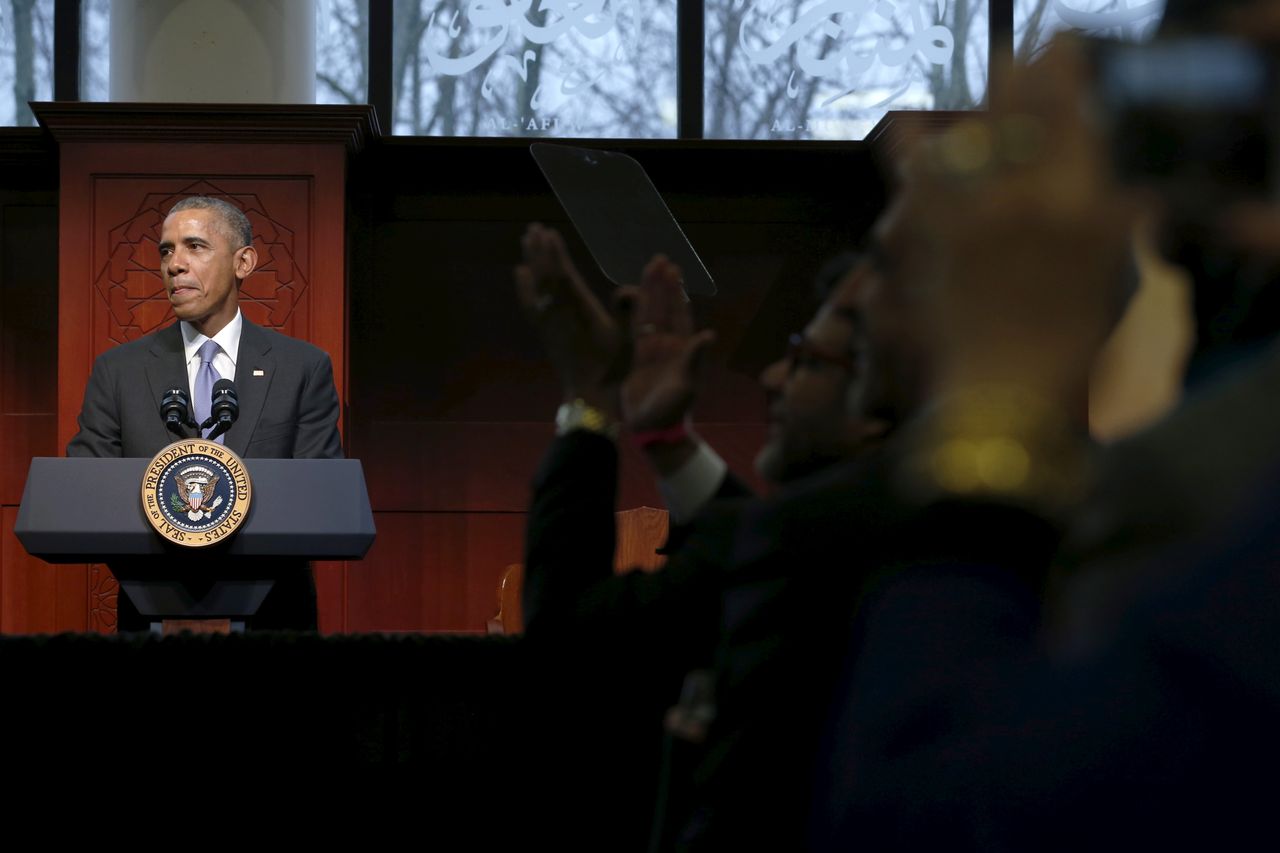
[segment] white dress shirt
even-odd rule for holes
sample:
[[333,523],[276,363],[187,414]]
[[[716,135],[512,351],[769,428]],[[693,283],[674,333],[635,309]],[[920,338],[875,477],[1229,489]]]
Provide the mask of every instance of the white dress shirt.
[[[235,317],[221,330],[212,339],[221,347],[221,351],[216,354],[213,360],[213,366],[221,378],[234,380],[239,346],[243,324],[241,312],[238,308]],[[186,358],[189,388],[194,406],[195,382],[200,365],[199,350],[208,338],[194,329],[189,323],[183,320],[180,324]]]
[[693,519],[718,491],[728,471],[728,466],[712,448],[696,436],[697,450],[691,458],[669,477],[659,478],[658,487],[670,514],[671,522],[679,524],[686,523]]

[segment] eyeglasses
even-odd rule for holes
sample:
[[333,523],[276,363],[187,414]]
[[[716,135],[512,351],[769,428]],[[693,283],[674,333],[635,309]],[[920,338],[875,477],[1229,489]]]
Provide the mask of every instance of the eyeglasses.
[[788,371],[792,374],[801,367],[813,367],[823,364],[828,364],[836,366],[850,372],[854,371],[856,366],[853,358],[849,356],[831,352],[823,349],[814,344],[802,334],[795,333],[789,336],[786,357],[790,366]]

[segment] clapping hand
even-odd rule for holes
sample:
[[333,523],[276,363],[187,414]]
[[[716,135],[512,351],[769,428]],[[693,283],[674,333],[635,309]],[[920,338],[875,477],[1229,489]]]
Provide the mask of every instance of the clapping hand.
[[[623,324],[609,312],[593,293],[570,259],[562,237],[556,230],[534,223],[529,226],[522,239],[523,261],[514,271],[518,298],[539,335],[562,382],[565,399],[582,398],[596,407],[616,414],[616,383],[626,356],[626,343]],[[630,291],[620,290],[615,302],[618,311],[624,313],[629,306]]]
[[631,367],[621,387],[621,405],[624,423],[635,434],[669,429],[683,423],[695,399],[697,366],[701,356],[715,336],[710,330],[695,331],[689,305],[681,289],[682,270],[660,254],[646,265],[631,313],[632,352]]

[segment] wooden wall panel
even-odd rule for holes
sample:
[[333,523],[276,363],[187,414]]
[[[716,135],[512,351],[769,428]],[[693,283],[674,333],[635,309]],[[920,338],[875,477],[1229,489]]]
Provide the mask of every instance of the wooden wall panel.
[[48,633],[57,629],[57,576],[50,566],[27,555],[13,533],[17,510],[15,506],[4,506],[0,511],[0,566],[4,566],[0,578],[0,629],[7,633]]
[[[538,463],[554,435],[553,405],[541,422],[378,421],[356,425],[352,440],[352,454],[362,460],[374,510],[406,512],[524,512],[528,506],[531,485]],[[753,460],[767,433],[767,425],[760,423],[696,423],[697,432],[713,445],[739,475],[758,488],[764,487],[753,472]],[[620,447],[619,509],[646,505],[659,506],[660,497],[651,471],[642,454],[624,439]]]
[[68,614],[59,614],[59,585],[68,581],[49,566],[28,556],[12,532],[32,456],[56,455],[57,323],[56,231],[57,213],[54,193],[14,192],[0,188],[0,514],[0,632],[49,632],[59,630]]
[[353,427],[352,454],[362,460],[375,511],[442,511],[523,512],[527,505],[529,488],[539,456],[555,433],[550,415],[545,421],[534,423],[508,422],[409,421],[369,421]]
[[0,504],[17,507],[20,503],[31,459],[36,456],[60,456],[60,449],[55,443],[56,427],[56,415],[52,412],[37,413],[5,413],[0,416],[0,485]]
[[[352,335],[361,345],[352,358],[363,387],[354,392],[367,419],[496,422],[542,420],[560,399],[557,381],[514,298],[510,269],[519,261],[519,239],[526,222],[418,221],[375,224],[368,268],[352,271]],[[720,284],[719,296],[694,298],[693,309],[700,324],[717,330],[718,341],[708,355],[703,395],[696,413],[700,421],[763,421],[764,408],[757,390],[758,371],[783,352],[787,335],[802,328],[813,313],[812,277],[831,253],[842,247],[830,234],[797,224],[690,225],[690,232],[698,234],[707,265]],[[590,256],[565,222],[551,222],[569,235],[570,249],[604,300],[613,289],[590,265]],[[403,270],[398,267],[404,253],[411,257]]]
[[347,615],[346,588],[348,563],[326,561],[313,563],[313,570],[317,589],[318,629],[322,634],[331,634],[346,632]]
[[521,561],[524,518],[522,513],[418,513],[376,512],[378,539],[364,561],[350,566],[347,577],[348,631],[444,631],[483,632],[486,620],[494,613],[497,582],[506,565]]
[[6,506],[0,510],[0,566],[0,631],[7,633],[49,633],[82,630],[87,619],[86,570],[79,566],[51,566],[27,554],[13,533],[18,507]]
[[55,260],[57,248],[56,224],[57,211],[52,198],[40,206],[25,199],[17,199],[12,203],[4,203],[0,215],[0,282],[0,322],[4,325],[0,339],[0,381],[4,413],[25,414],[53,412],[56,403],[57,270]]

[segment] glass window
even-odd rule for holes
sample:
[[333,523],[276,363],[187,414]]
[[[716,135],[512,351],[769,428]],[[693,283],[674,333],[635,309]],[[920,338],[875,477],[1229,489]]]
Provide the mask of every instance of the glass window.
[[0,3],[0,125],[32,126],[36,122],[28,106],[28,101],[52,100],[53,58],[53,0],[8,0]]
[[362,104],[368,101],[368,0],[316,0],[316,102],[324,104]]
[[705,104],[704,131],[709,138],[760,139],[862,139],[889,110],[914,109],[956,110],[979,107],[986,97],[988,54],[988,0],[706,0]]
[[455,136],[675,137],[676,130],[676,0],[416,0],[396,1],[393,64],[394,133]]
[[1014,13],[1015,55],[1021,61],[1028,61],[1044,48],[1053,34],[1064,29],[1076,29],[1092,34],[1141,42],[1150,36],[1160,21],[1166,0],[1015,0]]
[[109,100],[110,17],[110,0],[81,0],[81,31],[80,100],[97,102]]

